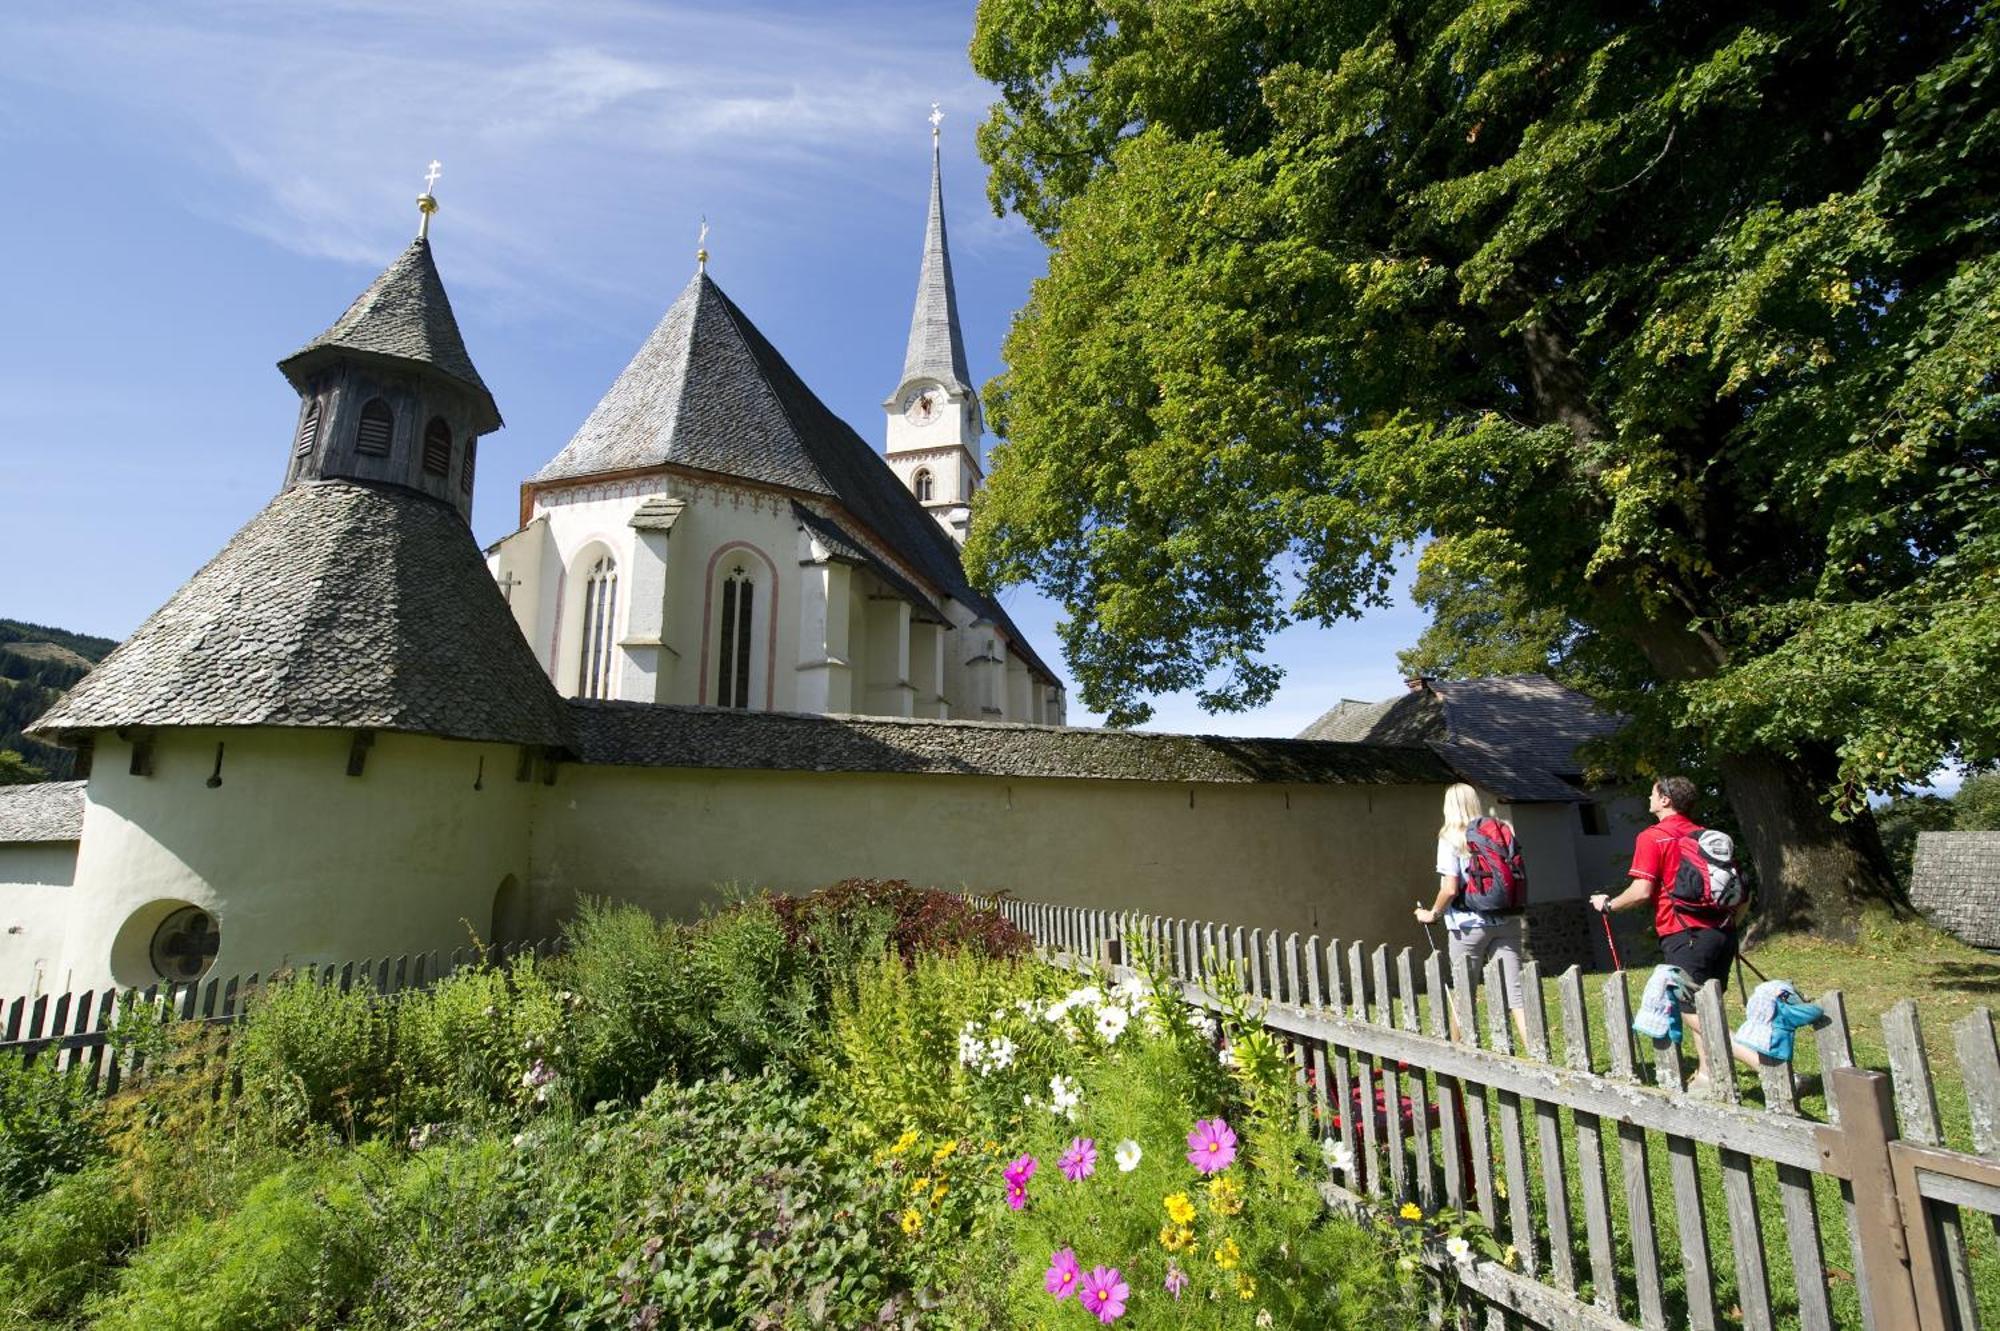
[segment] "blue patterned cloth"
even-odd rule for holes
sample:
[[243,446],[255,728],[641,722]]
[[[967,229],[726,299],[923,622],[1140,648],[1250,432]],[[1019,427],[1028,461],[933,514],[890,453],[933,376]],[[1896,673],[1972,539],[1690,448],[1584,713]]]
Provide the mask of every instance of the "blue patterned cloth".
[[1813,1026],[1823,1019],[1824,1013],[1820,1006],[1804,1002],[1790,982],[1783,980],[1769,980],[1757,986],[1749,996],[1745,1020],[1733,1035],[1737,1043],[1778,1061],[1789,1062],[1793,1056],[1795,1032],[1800,1028]]
[[1648,1038],[1679,1040],[1681,1035],[1681,1008],[1693,996],[1693,986],[1687,973],[1679,967],[1663,964],[1655,967],[1648,981],[1638,1009],[1632,1021],[1633,1031]]

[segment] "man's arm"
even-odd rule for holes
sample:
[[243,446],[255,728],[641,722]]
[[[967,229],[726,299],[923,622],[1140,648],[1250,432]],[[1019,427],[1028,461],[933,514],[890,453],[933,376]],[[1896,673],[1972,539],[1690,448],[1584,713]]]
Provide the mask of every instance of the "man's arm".
[[1594,894],[1590,899],[1592,906],[1601,912],[1623,910],[1650,901],[1653,883],[1646,878],[1634,877],[1626,889],[1615,896],[1605,893]]

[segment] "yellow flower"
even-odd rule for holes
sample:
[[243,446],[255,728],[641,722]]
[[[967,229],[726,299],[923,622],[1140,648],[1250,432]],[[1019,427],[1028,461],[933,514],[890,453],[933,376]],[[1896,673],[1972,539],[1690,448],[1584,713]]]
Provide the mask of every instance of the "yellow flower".
[[1248,1274],[1241,1274],[1237,1280],[1237,1293],[1240,1300],[1249,1301],[1255,1297],[1257,1286],[1256,1280]]
[[1170,1219],[1176,1225],[1185,1226],[1191,1224],[1197,1212],[1186,1193],[1178,1192],[1165,1197],[1163,1203]]
[[1000,1144],[995,1140],[989,1139],[984,1142],[983,1147],[984,1152],[988,1154],[994,1154],[998,1153],[1000,1149]]
[[1516,1266],[1520,1257],[1517,1247],[1511,1244],[1505,1249],[1502,1257],[1503,1265],[1510,1269]]
[[1234,1239],[1225,1238],[1216,1251],[1215,1260],[1218,1267],[1224,1270],[1233,1269],[1240,1263],[1241,1251]]
[[929,1189],[932,1183],[932,1179],[928,1177],[922,1177],[912,1180],[909,1190],[913,1195],[922,1193]]
[[1192,1229],[1184,1225],[1175,1225],[1170,1223],[1162,1226],[1159,1235],[1159,1242],[1164,1249],[1171,1253],[1190,1251],[1196,1246]]
[[919,1133],[914,1128],[905,1131],[889,1149],[889,1154],[893,1156],[902,1154],[916,1144],[919,1138]]
[[1211,1180],[1208,1185],[1211,1208],[1217,1215],[1234,1216],[1243,1210],[1242,1187],[1232,1176],[1222,1175]]
[[941,1179],[932,1190],[930,1201],[935,1205],[944,1197],[948,1190],[948,1184]]
[[932,1159],[934,1164],[941,1164],[959,1149],[960,1144],[957,1139],[949,1139],[942,1144],[933,1152]]
[[905,1234],[914,1236],[921,1231],[924,1223],[922,1215],[913,1208],[905,1210],[901,1218],[901,1228]]
[[1420,1207],[1413,1203],[1404,1203],[1399,1212],[1400,1217],[1407,1221],[1421,1221],[1423,1214]]

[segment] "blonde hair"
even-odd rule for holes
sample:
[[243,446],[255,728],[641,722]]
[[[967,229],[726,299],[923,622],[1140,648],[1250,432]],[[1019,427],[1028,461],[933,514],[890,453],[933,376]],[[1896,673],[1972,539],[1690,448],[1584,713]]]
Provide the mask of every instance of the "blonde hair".
[[1471,784],[1457,783],[1446,789],[1443,801],[1443,821],[1438,837],[1460,856],[1469,854],[1466,832],[1468,827],[1487,814],[1476,790]]

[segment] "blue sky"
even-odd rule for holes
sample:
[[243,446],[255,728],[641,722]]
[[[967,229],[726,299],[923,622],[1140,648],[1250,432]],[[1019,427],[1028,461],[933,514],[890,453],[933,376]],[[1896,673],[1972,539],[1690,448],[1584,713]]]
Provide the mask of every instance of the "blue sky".
[[[412,235],[425,163],[443,162],[434,246],[469,346],[509,426],[483,444],[474,533],[485,544],[514,527],[519,482],[560,449],[691,274],[699,218],[710,221],[711,273],[830,405],[879,446],[882,401],[898,376],[914,289],[928,175],[928,104],[943,103],[946,198],[962,317],[975,380],[998,372],[1001,338],[1047,256],[1019,221],[992,216],[971,135],[992,97],[967,63],[971,4],[690,5],[609,0],[315,0],[195,0],[174,4],[14,0],[0,17],[0,250],[9,256],[0,335],[0,615],[117,637],[129,632],[267,501],[280,479],[297,402],[273,364],[326,326]],[[1162,698],[1153,728],[1290,735],[1341,697],[1383,698],[1400,688],[1393,652],[1414,640],[1423,618],[1406,604],[1336,628],[1295,627],[1272,645],[1288,676],[1274,704],[1254,714],[1207,716],[1187,697]],[[1056,608],[1023,587],[1004,597],[1017,622],[1053,657]]]

